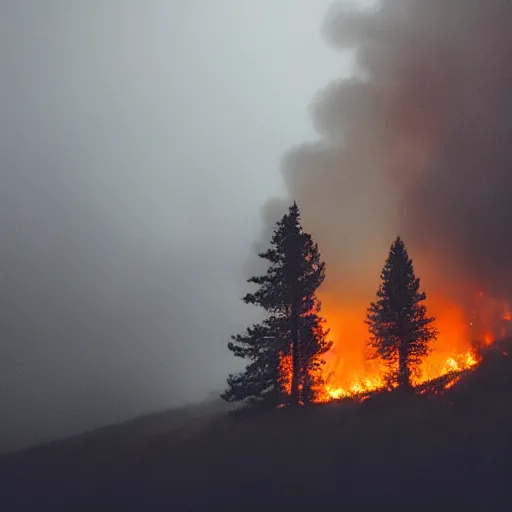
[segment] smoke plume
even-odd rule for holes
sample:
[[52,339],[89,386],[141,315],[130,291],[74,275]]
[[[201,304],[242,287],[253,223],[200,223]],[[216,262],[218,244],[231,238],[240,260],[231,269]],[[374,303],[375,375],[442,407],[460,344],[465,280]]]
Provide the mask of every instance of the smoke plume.
[[387,249],[397,234],[403,237],[422,277],[431,288],[443,287],[452,294],[465,293],[467,284],[494,297],[508,297],[512,288],[512,216],[510,212],[510,195],[512,188],[512,151],[509,140],[512,126],[512,69],[508,62],[512,39],[509,22],[512,17],[512,3],[506,0],[383,0],[375,9],[358,12],[336,4],[327,13],[323,30],[328,43],[338,49],[355,51],[358,77],[329,84],[312,102],[312,116],[320,141],[294,147],[284,158],[283,172],[290,195],[298,200],[306,226],[317,240],[328,265],[328,288],[355,293],[352,284],[365,295],[374,292]]

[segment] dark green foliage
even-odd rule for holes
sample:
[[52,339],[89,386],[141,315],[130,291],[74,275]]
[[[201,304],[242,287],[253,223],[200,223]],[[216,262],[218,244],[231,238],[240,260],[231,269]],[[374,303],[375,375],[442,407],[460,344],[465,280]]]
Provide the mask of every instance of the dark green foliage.
[[325,278],[325,265],[321,260],[317,245],[301,227],[299,210],[295,202],[287,214],[278,222],[271,241],[271,247],[259,256],[270,263],[264,275],[250,278],[249,282],[258,285],[258,290],[248,294],[242,299],[245,303],[260,306],[268,313],[268,317],[261,323],[248,328],[243,334],[233,336],[228,348],[235,356],[250,360],[244,373],[228,376],[228,390],[221,396],[228,401],[266,401],[276,406],[287,400],[279,364],[282,357],[291,357],[291,401],[295,403],[314,399],[314,386],[319,384],[321,360],[320,356],[330,348],[331,343],[325,340],[327,333],[323,327],[323,319],[318,315],[321,305],[315,293]]
[[228,380],[228,389],[221,397],[228,401],[237,401],[246,400],[250,402],[266,400],[275,405],[281,401],[278,369],[279,351],[285,349],[287,341],[286,335],[288,330],[284,321],[272,314],[260,324],[248,327],[244,333],[232,336],[232,342],[228,343],[228,348],[236,356],[250,361],[247,366],[244,373],[229,375]]
[[381,358],[388,367],[388,377],[391,384],[404,388],[411,388],[411,378],[424,357],[430,352],[429,343],[437,338],[437,331],[433,325],[434,319],[428,317],[425,304],[426,294],[420,291],[420,280],[415,275],[412,261],[409,257],[402,240],[398,237],[393,244],[381,274],[381,283],[377,292],[377,298],[368,309],[366,322],[369,326],[370,338],[368,343],[372,356]]

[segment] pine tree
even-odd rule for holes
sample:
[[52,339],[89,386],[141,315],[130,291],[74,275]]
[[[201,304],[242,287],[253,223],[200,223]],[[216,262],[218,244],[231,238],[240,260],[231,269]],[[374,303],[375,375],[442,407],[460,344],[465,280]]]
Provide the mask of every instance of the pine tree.
[[[323,326],[324,321],[319,315],[321,305],[315,293],[325,278],[325,264],[321,260],[317,245],[301,226],[298,205],[294,202],[287,213],[278,223],[271,240],[270,249],[258,255],[270,263],[264,275],[250,278],[248,282],[259,286],[258,290],[243,297],[243,302],[261,307],[269,314],[264,321],[246,329],[245,333],[233,336],[228,348],[235,356],[250,360],[244,373],[229,375],[228,388],[222,396],[227,401],[269,402],[275,406],[289,400],[295,404],[313,399],[321,379],[319,370],[323,362],[320,356],[330,349],[331,343],[326,340],[327,332]],[[288,363],[290,375],[283,375],[283,361]]]
[[377,299],[368,307],[366,323],[369,327],[370,337],[368,344],[373,357],[381,358],[388,368],[388,378],[390,383],[402,389],[411,388],[411,378],[418,369],[422,359],[430,353],[430,343],[437,338],[437,331],[434,325],[434,318],[428,317],[425,304],[426,294],[420,291],[420,280],[415,275],[412,261],[409,257],[403,241],[398,237],[393,244],[381,274],[381,283],[377,292]]

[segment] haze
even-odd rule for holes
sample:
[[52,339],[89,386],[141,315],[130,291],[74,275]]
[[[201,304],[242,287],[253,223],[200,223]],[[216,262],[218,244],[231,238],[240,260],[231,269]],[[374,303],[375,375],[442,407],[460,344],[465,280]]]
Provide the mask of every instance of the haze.
[[0,450],[12,449],[156,410],[200,399],[222,390],[228,373],[239,368],[225,347],[229,338],[256,315],[238,299],[245,291],[246,265],[261,223],[260,207],[268,197],[284,195],[278,168],[280,157],[288,147],[313,135],[306,108],[318,88],[347,70],[349,59],[329,51],[319,32],[329,1],[307,0],[279,1],[111,1],[3,0],[0,19],[0,231],[2,243],[0,253],[0,405],[2,412]]

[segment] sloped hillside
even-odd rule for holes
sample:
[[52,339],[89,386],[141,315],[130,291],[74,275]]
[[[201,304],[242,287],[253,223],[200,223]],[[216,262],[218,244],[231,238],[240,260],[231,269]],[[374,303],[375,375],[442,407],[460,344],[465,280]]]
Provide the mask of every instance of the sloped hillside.
[[140,507],[163,503],[177,510],[209,510],[213,505],[238,510],[305,510],[326,506],[349,510],[384,508],[424,510],[512,510],[512,496],[508,486],[512,468],[512,446],[509,439],[512,428],[512,349],[511,341],[503,341],[485,350],[483,363],[442,395],[401,396],[388,393],[377,395],[362,403],[350,401],[295,410],[286,408],[249,416],[215,415],[195,429],[191,422],[184,430],[135,428],[134,424],[121,426],[5,459],[2,465],[10,496],[19,503],[37,499],[37,503],[70,503],[103,507],[123,505]]

